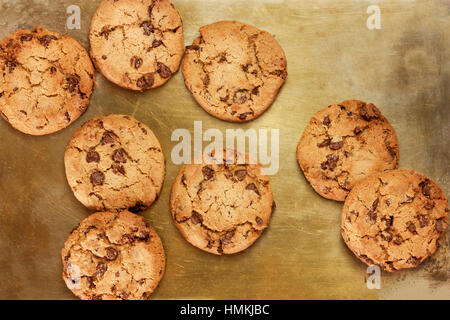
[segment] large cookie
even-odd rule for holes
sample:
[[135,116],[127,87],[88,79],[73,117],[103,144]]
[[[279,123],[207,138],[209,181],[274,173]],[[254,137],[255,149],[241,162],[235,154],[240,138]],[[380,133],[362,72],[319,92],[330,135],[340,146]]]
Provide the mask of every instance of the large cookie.
[[165,160],[159,141],[148,127],[128,115],[110,115],[93,119],[84,124],[75,134],[67,145],[65,156],[66,175],[70,186],[78,200],[90,209],[98,211],[128,209],[134,213],[146,209],[158,198],[163,183],[165,172]]
[[344,201],[348,193],[357,182],[374,173],[388,169],[397,169],[399,158],[399,148],[396,133],[388,121],[373,104],[355,100],[349,100],[338,104],[331,105],[319,111],[312,117],[303,134],[298,144],[297,151],[297,158],[304,175],[317,193],[326,198],[340,201]]
[[[263,167],[259,164],[249,164],[249,155],[242,155],[232,150],[228,150],[223,153],[223,157],[204,154],[202,164],[190,164],[182,167],[173,185],[170,202],[172,217],[177,227],[185,239],[193,245],[207,252],[215,254],[232,254],[244,250],[256,241],[268,225],[275,206],[268,176],[263,173]],[[238,164],[237,159],[241,155],[242,164]]]
[[20,29],[5,38],[0,44],[0,66],[1,70],[0,79],[0,115],[16,129],[27,134],[36,135],[43,135],[52,133],[67,127],[83,113],[88,105],[90,96],[95,85],[94,69],[87,52],[77,41],[68,36],[49,31],[41,27],[35,27],[34,30]]
[[179,68],[180,63],[184,48],[182,22],[178,12],[169,0],[103,0],[97,9],[92,19],[89,36],[91,48],[90,53],[97,69],[110,81],[124,88],[135,90],[145,90],[158,87],[166,83]]
[[361,260],[369,265],[378,265],[388,272],[417,266],[436,251],[439,245],[438,240],[447,228],[449,207],[447,199],[438,185],[432,180],[417,172],[405,170],[391,170],[375,174],[356,184],[347,197],[342,212],[341,229],[342,237],[352,252]]
[[206,112],[220,119],[232,122],[241,122],[253,120],[259,116],[271,105],[287,76],[287,61],[283,50],[274,37],[267,32],[243,23],[234,21],[221,21],[200,28],[200,34],[186,50],[182,68],[186,86],[192,93],[195,99]]
[[114,212],[97,212],[84,219],[72,232],[66,241],[61,253],[63,266],[63,272],[62,276],[67,286],[75,295],[84,300],[102,300],[121,299],[138,300],[147,299],[157,286],[163,276],[165,267],[165,254],[160,238],[143,217],[125,211],[120,213]]

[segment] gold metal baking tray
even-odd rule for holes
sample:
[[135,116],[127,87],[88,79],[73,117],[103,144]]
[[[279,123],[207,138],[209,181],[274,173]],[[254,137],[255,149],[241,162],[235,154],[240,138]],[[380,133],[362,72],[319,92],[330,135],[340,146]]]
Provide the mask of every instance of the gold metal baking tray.
[[[208,0],[173,0],[183,19],[185,44],[191,44],[200,26],[220,20],[237,20],[252,24],[273,34],[285,50],[288,60],[288,79],[271,108],[258,119],[247,124],[230,124],[211,117],[200,108],[186,89],[180,71],[164,87],[143,93],[129,92],[110,83],[97,73],[98,87],[85,114],[67,129],[52,135],[41,137],[28,136],[14,130],[4,120],[0,121],[0,299],[74,299],[61,278],[60,250],[69,233],[89,212],[74,197],[65,179],[63,159],[66,144],[77,128],[90,118],[111,113],[130,114],[151,127],[160,140],[167,159],[167,173],[161,197],[144,215],[150,220],[161,237],[167,254],[166,275],[153,295],[152,299],[189,298],[239,299],[293,299],[450,298],[449,231],[442,240],[442,246],[434,256],[416,269],[389,274],[382,272],[380,290],[366,288],[367,268],[352,255],[341,239],[339,228],[341,204],[323,199],[311,189],[297,165],[295,153],[297,143],[310,117],[320,108],[347,99],[360,99],[373,103],[381,109],[396,130],[400,141],[400,166],[427,174],[438,182],[446,194],[450,196],[450,106],[449,102],[450,76],[450,1],[374,1],[381,11],[381,29],[368,30],[367,24],[369,1]],[[169,211],[169,196],[172,183],[179,167],[170,161],[170,152],[177,142],[171,142],[171,133],[179,127],[193,131],[195,119],[203,121],[203,129],[280,128],[280,171],[270,179],[277,206],[269,227],[258,241],[246,251],[232,256],[213,256],[189,245],[180,235],[172,221]],[[88,31],[91,17],[100,0],[64,0],[58,1],[0,0],[0,38],[4,37],[18,28],[39,25],[73,36],[88,48]],[[81,30],[69,30],[66,25],[68,5],[78,5],[81,9]]]

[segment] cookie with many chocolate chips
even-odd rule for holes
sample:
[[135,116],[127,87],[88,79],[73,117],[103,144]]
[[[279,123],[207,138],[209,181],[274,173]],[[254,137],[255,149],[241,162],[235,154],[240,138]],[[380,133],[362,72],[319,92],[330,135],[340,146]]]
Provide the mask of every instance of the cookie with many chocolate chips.
[[250,164],[249,157],[231,150],[225,150],[221,156],[216,152],[212,155],[204,155],[201,163],[185,165],[180,171],[174,182],[171,195],[171,212],[174,222],[184,238],[193,245],[207,252],[219,255],[224,254],[232,254],[244,250],[254,243],[268,226],[272,212],[276,208],[268,176],[264,174],[261,164]]
[[399,159],[399,147],[396,133],[388,121],[373,104],[355,100],[349,100],[338,104],[331,105],[319,111],[312,117],[303,134],[297,146],[297,159],[306,178],[317,193],[326,198],[338,201],[344,201],[348,193],[357,182],[374,173],[385,170],[397,168]]
[[186,50],[182,68],[186,86],[192,93],[195,99],[205,111],[217,118],[232,122],[243,122],[252,120],[258,117],[272,104],[287,76],[286,66],[287,62],[284,51],[272,35],[255,27],[236,21],[220,21],[200,28],[200,34]]
[[163,276],[165,268],[165,253],[160,239],[148,221],[142,217],[126,211],[118,212],[97,212],[84,219],[72,232],[66,241],[61,253],[63,266],[63,272],[62,276],[68,288],[79,298],[85,300],[140,300],[147,299],[156,288]]
[[439,239],[444,233],[448,225],[448,215],[449,209],[447,199],[440,188],[434,181],[419,173],[407,170],[389,170],[384,172],[375,174],[367,178],[355,185],[347,197],[342,211],[341,228],[342,237],[352,252],[361,260],[369,265],[378,265],[386,271],[392,271],[416,267],[435,252],[439,246]]
[[68,126],[78,118],[85,110],[89,103],[90,96],[95,85],[94,69],[88,54],[84,48],[73,38],[53,32],[41,27],[36,27],[32,30],[24,29],[18,30],[5,38],[0,44],[0,115],[16,129],[24,133],[32,135],[44,135],[56,132]]
[[75,134],[67,145],[65,155],[65,164],[67,180],[77,199],[83,204],[90,209],[99,211],[128,209],[133,212],[139,212],[150,206],[158,197],[162,187],[165,173],[165,160],[159,141],[148,127],[130,116],[124,115],[110,115],[93,119],[84,124]]
[[179,68],[180,63],[183,52],[183,33],[181,17],[176,9],[169,0],[103,0],[97,9],[92,19],[89,36],[91,48],[90,53],[96,67],[108,80],[122,87],[133,90],[142,91],[158,87],[166,83]]

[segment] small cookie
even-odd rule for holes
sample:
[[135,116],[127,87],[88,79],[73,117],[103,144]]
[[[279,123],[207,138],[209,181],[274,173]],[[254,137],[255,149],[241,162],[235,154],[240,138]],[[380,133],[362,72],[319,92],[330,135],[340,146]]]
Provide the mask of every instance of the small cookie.
[[32,135],[44,135],[56,132],[68,126],[80,116],[88,106],[90,97],[95,85],[94,69],[87,52],[77,41],[66,35],[61,35],[41,27],[35,27],[34,30],[20,29],[5,38],[0,44],[0,67],[2,71],[0,75],[0,115],[16,129],[24,133]]
[[394,130],[387,120],[373,104],[355,100],[350,100],[337,104],[331,105],[319,111],[312,117],[303,134],[297,146],[297,159],[305,176],[315,191],[325,198],[340,201],[344,201],[348,193],[357,182],[374,173],[389,169],[394,169],[398,167],[399,155],[398,139]]
[[[263,167],[259,164],[250,164],[248,155],[242,156],[240,164],[236,161],[241,154],[231,150],[227,150],[220,156],[216,152],[214,156],[204,155],[202,163],[185,165],[180,171],[174,182],[170,199],[172,217],[177,227],[185,239],[193,245],[207,252],[219,255],[224,254],[232,254],[244,250],[254,243],[268,225],[275,206],[268,176],[263,173]],[[228,159],[225,163],[224,159]]]
[[124,88],[138,91],[142,91],[158,87],[166,83],[179,68],[180,63],[183,52],[183,33],[181,17],[176,9],[169,0],[103,0],[92,18],[89,37],[91,48],[90,53],[96,67],[108,80]]
[[165,268],[165,253],[160,239],[149,223],[142,217],[131,213],[127,211],[119,212],[97,212],[84,219],[70,234],[61,252],[63,267],[63,272],[62,276],[68,288],[79,298],[85,300],[114,300],[118,299],[141,300],[147,299],[156,288],[163,276]]
[[252,120],[258,117],[272,104],[287,76],[287,61],[284,51],[272,35],[253,26],[235,21],[220,21],[200,28],[200,34],[186,50],[182,68],[186,86],[192,93],[195,99],[205,111],[217,118],[232,122],[243,122]]
[[438,240],[447,228],[449,207],[447,199],[438,185],[432,180],[417,172],[405,170],[391,170],[375,174],[356,184],[347,197],[342,211],[341,230],[342,237],[352,252],[361,260],[369,265],[378,265],[388,272],[417,266],[436,251],[439,245]]
[[67,180],[77,199],[89,209],[98,211],[127,209],[135,213],[147,209],[157,198],[161,190],[165,173],[165,160],[159,141],[148,127],[130,116],[124,115],[111,115],[95,118],[87,122],[77,131],[68,144],[65,154],[65,164]]

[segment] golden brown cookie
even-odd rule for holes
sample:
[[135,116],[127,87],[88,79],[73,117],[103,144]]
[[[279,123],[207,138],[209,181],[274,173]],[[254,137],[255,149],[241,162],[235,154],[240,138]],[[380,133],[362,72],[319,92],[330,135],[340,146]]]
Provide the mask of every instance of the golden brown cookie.
[[18,30],[5,38],[0,44],[0,115],[16,129],[24,133],[34,135],[43,135],[53,133],[67,127],[81,115],[87,107],[95,82],[94,69],[86,50],[74,39],[66,35],[61,35],[41,27],[35,27],[32,31],[25,29]]
[[90,53],[97,69],[110,81],[124,88],[142,91],[158,87],[166,83],[179,68],[180,63],[183,52],[183,33],[181,17],[176,9],[169,0],[103,0],[97,9],[92,19],[89,36],[91,48]]
[[241,122],[253,120],[258,117],[272,104],[287,76],[286,66],[287,62],[284,51],[272,35],[255,27],[236,21],[220,21],[200,28],[200,34],[186,50],[182,68],[186,86],[192,93],[195,99],[205,111],[217,118],[232,122]]
[[342,211],[341,230],[342,237],[352,252],[361,260],[369,265],[378,265],[386,271],[392,271],[416,267],[435,252],[439,245],[438,240],[447,228],[449,207],[447,199],[440,188],[434,181],[419,173],[407,170],[389,170],[384,172],[375,174],[367,178],[355,185],[347,197]]
[[162,187],[165,173],[165,160],[159,141],[148,127],[130,116],[113,114],[108,116],[95,118],[85,123],[75,134],[67,145],[65,155],[65,163],[67,180],[77,199],[88,208],[97,211],[127,209],[136,213],[149,207],[158,197]]
[[63,272],[62,276],[68,288],[79,298],[85,300],[106,300],[119,299],[140,300],[147,299],[156,288],[163,276],[165,267],[165,253],[160,239],[149,223],[142,217],[126,211],[120,213],[114,212],[97,212],[84,219],[72,232],[66,241],[61,253],[63,266]]
[[312,117],[303,134],[297,146],[297,159],[306,178],[317,193],[326,198],[338,201],[344,201],[348,193],[357,182],[374,173],[385,170],[397,168],[399,159],[399,147],[396,133],[388,121],[373,104],[355,100],[348,100],[341,103],[332,105],[319,111]]
[[[193,245],[207,252],[215,254],[232,254],[244,250],[254,243],[268,226],[272,212],[275,206],[268,176],[264,174],[261,164],[249,164],[249,155],[243,155],[231,150],[225,150],[222,155],[204,155],[201,164],[190,164],[182,167],[173,185],[170,203],[173,220],[184,238]],[[243,160],[238,163],[237,158]]]

